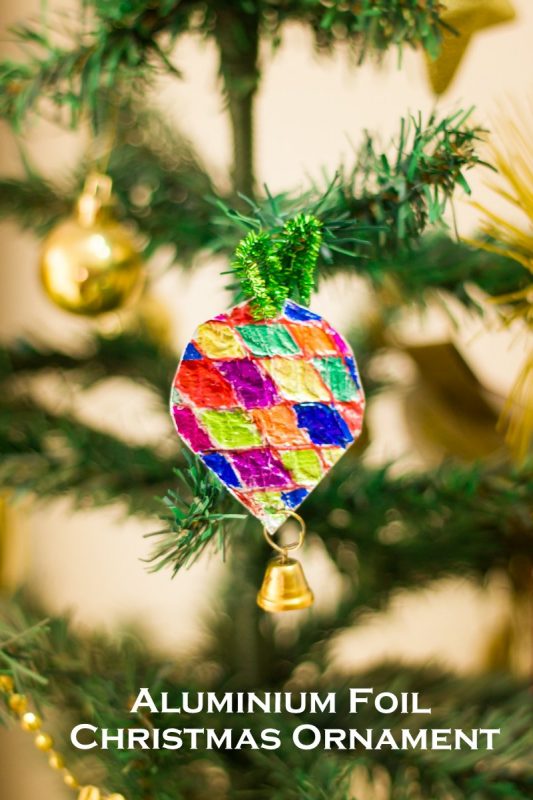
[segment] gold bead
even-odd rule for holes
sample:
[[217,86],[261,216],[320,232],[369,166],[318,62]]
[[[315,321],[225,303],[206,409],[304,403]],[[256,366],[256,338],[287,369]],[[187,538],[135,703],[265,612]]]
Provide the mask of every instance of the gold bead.
[[49,758],[48,763],[51,768],[57,770],[64,768],[64,762],[63,758],[60,754],[56,752],[51,752]]
[[40,750],[44,752],[51,750],[53,744],[53,740],[51,736],[44,732],[40,732],[35,738],[35,746]]
[[20,715],[24,714],[28,706],[28,702],[26,696],[22,694],[15,693],[9,697],[8,704],[11,710]]
[[63,778],[65,785],[72,789],[78,789],[79,787],[78,782],[74,776],[70,771],[66,770],[64,773]]
[[1,691],[7,694],[13,692],[14,688],[14,682],[12,678],[8,675],[0,675],[0,691]]
[[21,724],[22,728],[27,731],[38,731],[42,724],[42,720],[39,716],[32,712],[27,712],[22,715]]
[[88,785],[81,788],[78,796],[78,800],[101,800],[101,794],[99,788],[92,786]]

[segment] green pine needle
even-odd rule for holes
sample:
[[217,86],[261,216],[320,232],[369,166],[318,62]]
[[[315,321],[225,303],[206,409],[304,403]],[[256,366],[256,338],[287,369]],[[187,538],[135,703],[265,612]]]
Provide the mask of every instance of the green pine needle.
[[148,561],[151,565],[150,571],[155,572],[167,567],[171,568],[173,578],[180,569],[192,565],[210,544],[214,544],[217,551],[224,550],[226,525],[228,521],[245,518],[246,514],[224,513],[224,506],[228,505],[226,490],[217,478],[203,466],[199,459],[185,451],[184,455],[187,465],[185,470],[174,470],[180,482],[180,490],[170,490],[162,501],[168,511],[162,518],[168,523],[164,529],[145,535],[150,538],[154,537],[158,540]]
[[44,24],[21,24],[12,31],[14,41],[19,44],[25,56],[20,61],[6,60],[0,62],[0,115],[19,128],[28,114],[50,105],[66,116],[71,125],[76,125],[87,114],[95,131],[101,127],[99,96],[102,91],[135,84],[141,90],[158,71],[179,76],[179,70],[171,59],[172,47],[177,37],[187,33],[199,33],[208,37],[217,37],[217,19],[225,13],[243,14],[251,30],[278,45],[287,23],[297,21],[311,28],[320,51],[331,52],[335,44],[345,41],[356,50],[359,64],[369,55],[382,53],[393,47],[421,46],[432,55],[438,54],[444,25],[440,17],[443,6],[439,0],[362,0],[356,4],[326,3],[321,0],[293,0],[281,3],[276,0],[248,0],[237,4],[232,0],[192,0],[155,3],[143,0],[111,4],[105,0],[87,0],[83,5],[88,13],[80,13],[77,24],[64,25],[64,16],[48,14]]

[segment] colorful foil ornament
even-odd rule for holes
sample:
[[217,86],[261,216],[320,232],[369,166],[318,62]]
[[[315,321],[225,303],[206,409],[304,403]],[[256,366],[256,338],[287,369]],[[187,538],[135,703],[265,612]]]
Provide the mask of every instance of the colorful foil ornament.
[[200,325],[184,352],[175,376],[171,398],[171,413],[179,435],[236,498],[273,534],[304,500],[360,434],[364,409],[364,396],[353,354],[345,339],[320,316],[291,301],[286,301],[280,314],[273,319],[255,320],[248,301]]

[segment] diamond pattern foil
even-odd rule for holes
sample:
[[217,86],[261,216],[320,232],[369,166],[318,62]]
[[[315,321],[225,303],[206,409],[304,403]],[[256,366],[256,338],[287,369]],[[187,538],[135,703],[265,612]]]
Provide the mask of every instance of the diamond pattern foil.
[[288,300],[278,318],[254,321],[248,302],[241,304],[199,326],[184,352],[175,376],[171,397],[171,413],[179,435],[236,498],[273,533],[306,498],[361,433],[365,400],[353,354],[345,339],[320,316]]

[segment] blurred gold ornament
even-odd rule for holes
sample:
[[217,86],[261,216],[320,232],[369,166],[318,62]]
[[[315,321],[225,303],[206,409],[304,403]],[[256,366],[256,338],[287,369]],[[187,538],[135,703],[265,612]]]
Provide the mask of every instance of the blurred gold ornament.
[[472,37],[476,33],[488,27],[509,21],[515,18],[515,10],[510,0],[447,0],[441,16],[442,20],[458,33],[447,30],[443,31],[441,47],[438,57],[433,59],[426,55],[429,79],[433,90],[436,95],[440,95],[444,93],[452,81]]
[[257,604],[264,610],[272,613],[296,610],[302,610],[311,606],[314,601],[314,596],[307,583],[301,564],[297,561],[288,557],[288,552],[299,549],[303,544],[306,530],[304,520],[294,511],[290,514],[301,525],[299,536],[296,542],[286,545],[278,545],[272,538],[267,530],[263,528],[265,538],[271,547],[280,554],[270,561],[267,567],[261,588],[257,596]]
[[531,278],[522,289],[508,294],[491,297],[491,301],[499,306],[502,319],[507,325],[520,320],[525,326],[526,346],[526,359],[502,412],[498,426],[506,432],[506,439],[519,461],[527,455],[533,436],[533,343],[531,335],[533,331],[533,144],[530,134],[533,117],[532,110],[522,106],[515,112],[516,119],[504,118],[497,127],[498,144],[491,142],[489,146],[489,158],[498,170],[499,178],[490,183],[490,188],[497,194],[499,202],[506,210],[495,212],[478,203],[472,203],[483,215],[481,230],[491,241],[485,242],[477,240],[470,243],[489,251],[511,258],[521,264]]
[[418,367],[418,379],[404,396],[403,401],[405,417],[412,438],[424,456],[437,463],[450,456],[467,461],[473,461],[493,455],[504,448],[504,438],[497,430],[498,410],[490,395],[452,342],[442,342],[423,345],[406,345],[404,349]]
[[75,214],[55,227],[44,241],[40,262],[41,276],[46,293],[54,303],[63,309],[80,315],[95,316],[121,307],[140,293],[144,278],[144,266],[134,238],[125,226],[115,220],[109,210],[112,184],[108,175],[91,174],[78,201]]
[[[510,559],[508,577],[508,602],[502,604],[504,612],[498,626],[494,628],[485,648],[483,668],[489,672],[511,673],[530,681],[533,664],[533,627],[532,623],[533,601],[533,560],[525,553],[520,555],[516,554]],[[501,592],[500,578],[494,577],[494,583]]]
[[9,501],[11,495],[7,492],[1,492],[0,497],[0,590],[14,591],[23,581],[27,563],[27,538],[25,530],[19,523],[20,512]]

